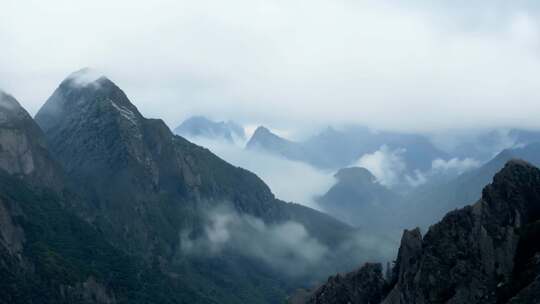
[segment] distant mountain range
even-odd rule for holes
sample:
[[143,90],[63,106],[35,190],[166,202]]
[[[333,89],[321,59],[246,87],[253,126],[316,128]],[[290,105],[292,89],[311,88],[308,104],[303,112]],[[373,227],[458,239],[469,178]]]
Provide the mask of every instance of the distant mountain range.
[[281,138],[264,127],[259,127],[255,132],[247,144],[247,149],[261,149],[294,160],[306,162],[318,168],[335,170],[352,165],[363,155],[376,152],[383,146],[387,146],[391,150],[400,149],[407,171],[414,174],[414,170],[426,170],[431,169],[432,161],[437,158],[448,159],[448,154],[435,147],[428,138],[421,135],[386,132],[376,132],[364,127],[350,127],[339,130],[330,127],[318,134],[301,142],[295,142]]
[[[365,168],[349,168],[340,170],[336,175],[337,183],[326,193],[317,200],[324,211],[356,227],[370,227],[370,229],[388,231],[413,226],[427,227],[444,216],[444,214],[454,209],[463,207],[476,201],[481,197],[482,189],[491,181],[493,177],[509,160],[517,158],[525,160],[536,166],[540,166],[540,143],[533,143],[522,147],[504,150],[488,162],[479,167],[463,173],[451,179],[439,181],[420,186],[405,194],[400,194],[378,183],[375,177]],[[344,180],[344,172],[353,172],[357,174],[349,174],[349,178]]]
[[220,139],[229,142],[233,142],[236,140],[244,141],[246,137],[244,128],[240,125],[232,121],[223,122],[214,122],[203,116],[194,116],[187,119],[174,129],[174,133],[189,138],[195,138],[199,137],[211,139]]
[[460,140],[456,146],[450,149],[449,153],[454,156],[460,158],[473,158],[483,162],[488,161],[503,150],[506,149],[522,146],[533,143],[540,142],[540,131],[517,129],[496,129],[494,130],[486,131],[479,134],[468,139]]
[[512,159],[517,158],[525,160],[536,166],[540,166],[540,142],[538,143],[532,143],[522,147],[504,150],[497,155],[491,160],[480,167],[464,173],[447,182],[420,187],[408,195],[403,203],[409,207],[406,210],[410,211],[403,218],[409,220],[403,225],[419,225],[425,227],[435,220],[439,219],[448,211],[473,203],[481,197],[482,190],[491,180],[496,173],[504,167],[505,163]]
[[[319,134],[299,143],[283,138],[264,127],[258,127],[246,145],[246,149],[269,152],[291,160],[304,162],[321,169],[336,170],[336,184],[326,193],[322,193],[317,200],[322,210],[343,221],[357,227],[367,227],[371,230],[388,229],[399,229],[413,225],[427,226],[440,218],[447,212],[475,201],[480,197],[482,188],[487,185],[496,172],[501,169],[508,160],[516,157],[524,159],[534,164],[540,164],[537,151],[540,144],[540,132],[515,129],[483,132],[468,141],[464,141],[453,150],[444,152],[434,146],[426,136],[384,132],[374,132],[364,127],[351,127],[340,130],[328,128]],[[345,172],[361,172],[359,168],[342,170],[366,153],[375,153],[383,145],[401,150],[400,156],[408,169],[405,173],[414,176],[416,170],[425,173],[426,184],[406,189],[391,189],[383,185],[364,167],[364,173],[374,178],[361,178],[344,181]],[[453,159],[451,157],[462,157],[462,159],[487,158],[487,162],[462,173],[451,168],[446,171],[434,172],[433,160]],[[505,146],[515,146],[499,153],[492,158],[489,154]]]
[[[290,160],[303,162],[320,169],[336,171],[342,168],[362,165],[370,160],[358,161],[364,156],[372,156],[371,161],[388,162],[384,157],[394,158],[396,168],[386,168],[398,177],[393,184],[385,183],[400,192],[408,192],[418,186],[427,183],[431,186],[451,181],[460,174],[490,160],[504,149],[520,147],[540,141],[540,132],[536,131],[516,129],[502,129],[481,132],[473,136],[458,136],[453,147],[442,149],[433,143],[435,139],[425,135],[390,132],[378,132],[359,126],[350,126],[339,129],[329,128],[303,141],[294,141],[281,137],[262,125],[256,129],[246,145],[246,149],[251,150],[268,152]],[[175,132],[191,138],[200,137],[211,139],[219,138],[231,142],[243,134],[241,127],[231,122],[213,122],[203,117],[194,117],[185,121]]]

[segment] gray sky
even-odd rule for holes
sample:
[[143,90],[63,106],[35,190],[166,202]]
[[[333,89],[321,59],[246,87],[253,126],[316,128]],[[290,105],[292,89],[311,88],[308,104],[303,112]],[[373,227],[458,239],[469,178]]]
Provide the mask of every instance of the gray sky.
[[74,71],[89,66],[101,71],[118,84],[146,116],[163,118],[172,128],[189,115],[200,114],[216,119],[233,119],[245,124],[265,124],[281,129],[319,127],[329,124],[359,123],[383,129],[428,131],[442,129],[501,126],[540,127],[540,24],[538,6],[534,1],[451,1],[451,5],[435,1],[409,1],[406,7],[396,1],[292,0],[166,1],[101,0],[85,1],[51,0],[47,1],[3,0],[0,12],[0,88],[13,94],[33,115],[64,77]]

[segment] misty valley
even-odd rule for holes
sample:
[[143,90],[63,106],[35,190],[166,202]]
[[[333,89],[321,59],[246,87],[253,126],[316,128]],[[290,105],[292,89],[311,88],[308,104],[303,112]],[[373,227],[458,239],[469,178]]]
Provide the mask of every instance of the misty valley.
[[345,0],[151,0],[0,0],[0,304],[540,304],[540,1],[529,0],[423,1]]
[[374,130],[358,125],[330,127],[300,140],[287,139],[260,125],[251,132],[236,122],[216,122],[202,116],[189,117],[172,132],[162,120],[145,118],[114,81],[87,68],[67,76],[32,118],[11,94],[0,94],[0,263],[0,303],[537,303],[540,273],[540,169],[540,132],[522,129],[496,129],[454,139],[454,145],[443,145],[437,134],[407,133]]

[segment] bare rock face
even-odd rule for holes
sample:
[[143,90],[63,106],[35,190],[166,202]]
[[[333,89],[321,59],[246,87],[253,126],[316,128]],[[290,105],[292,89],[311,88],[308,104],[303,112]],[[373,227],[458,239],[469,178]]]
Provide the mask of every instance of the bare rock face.
[[[39,258],[44,254],[50,258],[49,262],[61,256],[48,239],[43,235],[53,235],[64,242],[78,233],[92,233],[91,228],[78,226],[79,221],[60,207],[64,189],[64,178],[61,167],[53,160],[48,151],[44,134],[24,108],[11,96],[0,91],[0,303],[32,303],[36,301],[43,303],[116,303],[115,298],[107,298],[107,288],[93,279],[83,282],[77,282],[71,275],[69,285],[56,284],[54,272],[62,268],[62,276],[68,276],[69,263],[60,258],[51,265]],[[77,290],[72,298],[66,293],[62,294],[61,290]],[[67,225],[56,231],[50,227],[57,225],[61,226],[70,222],[73,226]]]
[[327,304],[350,303],[380,303],[382,296],[385,282],[382,273],[382,268],[381,264],[367,263],[359,269],[343,276],[339,274],[329,278],[327,282],[314,292],[314,293],[307,303],[314,304]]
[[419,228],[410,231],[406,229],[403,234],[397,260],[393,270],[392,277],[390,278],[392,286],[395,283],[397,287],[393,289],[387,297],[385,303],[393,303],[408,302],[406,298],[400,299],[411,293],[412,286],[411,282],[414,282],[414,274],[418,267],[422,251],[422,236]]
[[[47,150],[43,133],[31,117],[12,96],[0,91],[0,171],[18,179],[24,180],[32,184],[37,184],[57,190],[62,186],[62,177],[58,166],[52,160]],[[14,210],[15,206],[7,204],[0,197],[0,246],[4,248],[7,253],[20,259],[25,237],[23,229],[13,220],[13,216],[21,216],[21,210]]]
[[10,174],[38,182],[56,188],[61,184],[61,179],[58,168],[51,159],[46,149],[45,139],[43,133],[30,116],[13,97],[0,91],[0,168]]
[[12,214],[13,214],[8,208],[4,202],[0,198],[0,246],[4,247],[10,255],[19,255],[23,249],[24,237],[24,232],[22,228],[13,221]]
[[494,178],[493,182],[484,189],[482,199],[474,205],[448,213],[442,221],[431,227],[422,242],[422,248],[416,261],[405,267],[399,263],[408,257],[400,250],[397,274],[398,280],[391,293],[383,303],[495,303],[501,300],[497,289],[512,281],[517,249],[520,238],[520,229],[539,217],[540,197],[540,170],[522,161],[511,161]]

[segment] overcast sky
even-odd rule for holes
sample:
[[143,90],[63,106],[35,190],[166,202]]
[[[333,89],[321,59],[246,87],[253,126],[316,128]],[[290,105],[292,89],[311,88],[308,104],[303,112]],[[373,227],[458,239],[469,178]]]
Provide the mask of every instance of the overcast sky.
[[321,127],[329,124],[358,123],[381,129],[429,131],[458,128],[509,126],[540,128],[540,22],[537,1],[443,1],[398,1],[298,0],[215,0],[175,1],[94,0],[90,1],[58,0],[2,0],[0,11],[0,88],[14,95],[33,115],[64,77],[83,67],[92,67],[101,71],[119,85],[146,116],[163,118],[172,128],[189,115],[200,114],[216,119],[233,119],[245,124],[264,124],[281,129]]

